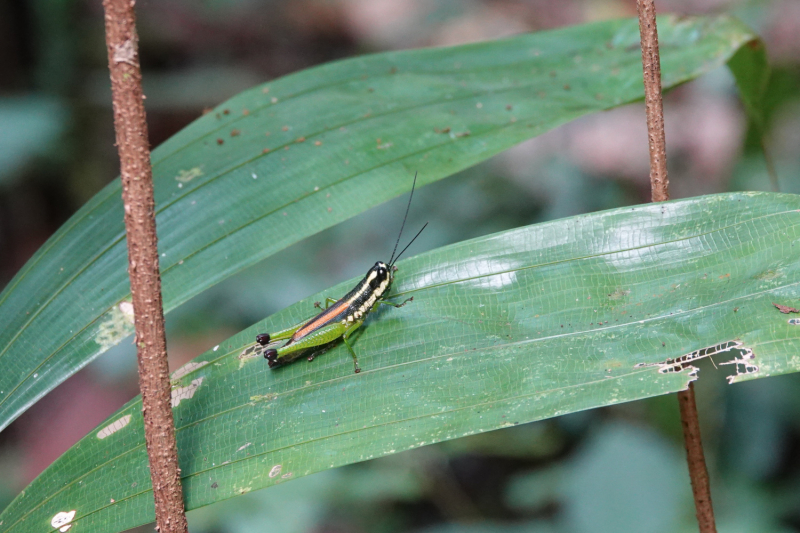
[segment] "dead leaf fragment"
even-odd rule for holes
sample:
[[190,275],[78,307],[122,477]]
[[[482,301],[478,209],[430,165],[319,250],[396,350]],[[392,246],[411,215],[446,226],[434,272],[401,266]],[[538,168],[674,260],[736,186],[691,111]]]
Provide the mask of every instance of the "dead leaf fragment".
[[785,314],[794,313],[800,313],[800,310],[799,310],[795,308],[775,303],[772,304],[780,311],[780,312]]

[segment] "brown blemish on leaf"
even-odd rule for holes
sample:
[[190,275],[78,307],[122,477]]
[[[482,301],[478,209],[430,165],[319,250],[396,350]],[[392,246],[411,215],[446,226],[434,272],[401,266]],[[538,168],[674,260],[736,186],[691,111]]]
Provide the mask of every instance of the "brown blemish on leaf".
[[775,306],[780,312],[785,314],[794,313],[800,313],[800,310],[799,310],[795,308],[779,304],[773,302],[773,306]]

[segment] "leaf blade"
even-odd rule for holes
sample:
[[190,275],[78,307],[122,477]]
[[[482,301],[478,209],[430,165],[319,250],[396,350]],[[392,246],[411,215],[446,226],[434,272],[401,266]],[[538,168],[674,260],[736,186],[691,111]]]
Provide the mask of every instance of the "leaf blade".
[[[771,303],[800,299],[800,220],[800,196],[739,192],[614,210],[531,226],[467,241],[401,261],[394,298],[416,295],[413,304],[373,315],[355,345],[364,371],[355,376],[342,345],[309,363],[299,362],[272,372],[252,349],[254,334],[288,325],[307,315],[314,299],[347,291],[353,280],[288,308],[237,335],[196,359],[175,381],[175,390],[192,388],[192,395],[174,408],[187,507],[191,509],[315,471],[457,437],[580,410],[680,390],[693,378],[686,371],[666,373],[636,365],[672,359],[701,348],[735,340],[756,353],[757,372],[743,370],[737,381],[800,370],[800,332]],[[152,509],[139,399],[129,403],[50,467],[0,517],[8,531],[38,530],[58,512],[77,509],[76,524],[87,531],[121,530],[150,520]],[[97,436],[127,416],[129,423],[104,439]]]
[[[612,107],[642,97],[636,21],[613,21],[455,48],[398,52],[348,60],[308,70],[242,93],[186,128],[153,152],[154,174],[165,308],[166,312],[224,278],[305,237],[408,190],[412,173],[419,169],[421,185],[475,164],[514,144],[588,112]],[[56,385],[133,331],[126,304],[129,294],[119,181],[115,181],[100,192],[45,244],[0,295],[0,429]],[[662,19],[664,87],[679,84],[721,64],[754,35],[736,20],[722,17],[710,19]]]

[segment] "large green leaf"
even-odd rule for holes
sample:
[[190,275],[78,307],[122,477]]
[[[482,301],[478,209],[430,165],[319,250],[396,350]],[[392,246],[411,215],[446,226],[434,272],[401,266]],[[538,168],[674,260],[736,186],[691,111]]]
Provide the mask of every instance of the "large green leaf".
[[[303,238],[407,191],[414,171],[420,171],[420,184],[434,181],[483,160],[519,142],[586,113],[609,108],[643,97],[637,21],[611,21],[453,48],[429,49],[374,55],[323,65],[245,92],[202,117],[154,151],[153,160],[165,309],[169,310],[226,277]],[[0,429],[48,391],[132,331],[128,304],[129,290],[119,181],[115,181],[89,202],[42,247],[0,295]],[[732,18],[664,18],[659,22],[664,87],[673,87],[721,65],[755,35]]]
[[[401,262],[392,298],[415,297],[410,305],[373,314],[355,343],[363,371],[354,375],[348,352],[340,345],[310,363],[302,361],[271,372],[252,345],[255,333],[284,327],[313,313],[312,301],[343,294],[355,279],[297,304],[240,333],[194,360],[174,375],[173,402],[186,503],[190,509],[313,472],[466,435],[604,405],[668,393],[685,388],[694,375],[689,369],[661,373],[658,367],[644,366],[717,345],[716,364],[738,358],[736,380],[800,371],[800,327],[772,303],[795,305],[800,295],[800,196],[745,192],[619,209],[532,226],[448,246]],[[44,531],[58,513],[74,511],[75,532],[120,531],[153,519],[153,501],[144,442],[140,400],[136,398],[60,458],[0,515],[0,532]]]

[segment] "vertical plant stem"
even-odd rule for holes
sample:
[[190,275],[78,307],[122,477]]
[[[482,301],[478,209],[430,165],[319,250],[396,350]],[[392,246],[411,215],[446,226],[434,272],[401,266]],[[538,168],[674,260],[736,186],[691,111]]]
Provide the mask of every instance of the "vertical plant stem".
[[[651,197],[653,202],[669,200],[669,183],[666,164],[666,148],[661,87],[660,61],[654,0],[637,0],[637,7],[640,28],[650,162]],[[681,418],[688,465],[694,498],[700,533],[716,533],[716,529],[710,492],[709,479],[704,457],[693,383],[690,382],[687,390],[678,392]]]
[[148,136],[144,106],[133,0],[103,0],[107,46],[113,96],[114,119],[117,145],[120,158],[131,289],[134,309],[139,378],[142,396],[145,436],[154,494],[157,529],[162,533],[186,533],[187,527],[178,464],[167,359],[155,220],[153,187]]
[[700,533],[716,533],[716,529],[710,491],[709,478],[705,462],[700,432],[698,414],[695,401],[694,384],[690,382],[687,390],[678,392],[678,396],[685,447],[687,452],[687,460],[694,498],[699,529]]
[[639,17],[643,70],[650,162],[651,197],[653,202],[669,200],[669,183],[666,162],[666,147],[661,87],[661,75],[655,7],[654,0],[637,0],[637,8]]

